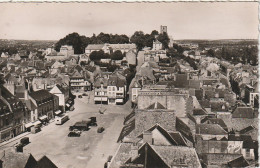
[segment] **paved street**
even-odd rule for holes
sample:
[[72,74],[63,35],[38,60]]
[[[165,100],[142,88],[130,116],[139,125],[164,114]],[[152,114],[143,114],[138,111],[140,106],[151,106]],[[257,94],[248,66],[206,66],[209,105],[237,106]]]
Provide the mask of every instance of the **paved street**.
[[[75,111],[67,113],[71,119],[62,125],[55,125],[54,122],[42,128],[42,131],[36,134],[29,134],[28,136],[30,139],[31,143],[24,147],[24,152],[28,153],[32,153],[35,158],[38,159],[45,155],[51,159],[58,167],[65,168],[84,168],[88,167],[97,168],[103,167],[104,164],[109,155],[113,155],[115,152],[119,144],[115,143],[123,126],[123,119],[130,111],[128,105],[119,106],[107,105],[102,106],[107,109],[104,115],[98,113],[98,109],[101,105],[95,105],[91,100],[88,104],[88,97],[84,97],[81,99],[75,99]],[[87,119],[96,115],[98,127],[93,127],[88,131],[83,132],[80,137],[68,137],[69,130],[69,126],[78,121]],[[20,140],[17,140],[1,147],[0,150],[8,149]],[[102,133],[97,133],[97,128],[103,126],[106,130]]]

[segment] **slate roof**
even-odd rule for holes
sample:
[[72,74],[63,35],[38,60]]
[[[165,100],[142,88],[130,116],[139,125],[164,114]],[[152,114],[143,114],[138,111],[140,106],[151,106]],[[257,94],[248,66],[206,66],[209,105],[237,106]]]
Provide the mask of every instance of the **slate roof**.
[[39,161],[38,159],[38,168],[58,168],[47,156],[43,156]]
[[245,167],[249,166],[249,164],[245,159],[243,156],[241,156],[233,160],[228,162],[227,165],[232,168],[239,167]]
[[215,135],[227,135],[227,133],[220,125],[216,124],[197,124],[196,127],[196,133],[199,134]]
[[37,101],[43,100],[44,99],[53,97],[53,94],[50,93],[46,90],[40,90],[38,91],[37,91],[29,93],[30,96]]
[[124,118],[124,125],[128,123],[128,122],[133,120],[135,118],[135,114],[134,109],[131,113]]
[[152,104],[145,109],[149,109],[147,110],[151,109],[166,109],[161,103],[157,102],[156,102]]
[[177,141],[178,146],[187,146],[186,141],[182,134],[178,132],[172,132],[170,131],[168,132],[175,141],[176,143]]
[[201,109],[193,109],[193,115],[196,115],[194,116],[199,115],[207,115],[207,112],[203,109],[199,108]]
[[249,107],[237,107],[232,113],[232,118],[247,118],[251,119],[249,118],[254,118],[254,113],[253,108]]
[[194,141],[193,134],[192,136],[191,128],[180,119],[177,117],[176,118],[176,124],[175,128],[176,126],[176,131],[178,131],[187,139],[191,142],[193,143]]
[[228,107],[225,101],[210,101],[210,105],[212,113],[213,112],[224,112],[228,111]]
[[135,129],[135,120],[134,119],[132,120],[125,125],[122,129],[117,141],[118,142],[120,142],[127,136]]
[[241,133],[239,134],[244,134],[255,129],[257,129],[253,126],[251,125],[239,131]]

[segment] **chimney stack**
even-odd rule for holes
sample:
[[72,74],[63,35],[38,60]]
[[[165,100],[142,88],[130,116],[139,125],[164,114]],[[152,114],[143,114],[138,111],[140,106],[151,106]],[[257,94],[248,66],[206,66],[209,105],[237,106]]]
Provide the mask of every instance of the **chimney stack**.
[[152,145],[153,143],[152,133],[150,132],[144,132],[143,135],[143,141],[144,143],[148,143]]

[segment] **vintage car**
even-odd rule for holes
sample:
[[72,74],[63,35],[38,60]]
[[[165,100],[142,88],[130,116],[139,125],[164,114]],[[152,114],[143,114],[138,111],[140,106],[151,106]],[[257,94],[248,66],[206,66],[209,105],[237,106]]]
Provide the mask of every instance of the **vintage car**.
[[97,129],[97,133],[101,133],[105,130],[104,127],[100,127]]
[[30,143],[29,138],[30,137],[25,137],[21,139],[20,142],[23,146],[24,146]]
[[80,133],[76,131],[70,131],[68,135],[68,137],[80,137],[81,133]]

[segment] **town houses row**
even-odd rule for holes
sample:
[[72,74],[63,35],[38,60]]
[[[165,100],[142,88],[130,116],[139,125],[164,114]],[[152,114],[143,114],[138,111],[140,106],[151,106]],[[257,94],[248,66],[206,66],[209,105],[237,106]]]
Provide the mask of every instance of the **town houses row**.
[[257,67],[239,64],[235,65],[219,59],[205,56],[197,63],[198,69],[195,70],[182,60],[175,60],[171,63],[157,62],[154,60],[145,60],[145,55],[143,50],[138,53],[138,60],[143,62],[138,65],[136,74],[129,87],[129,94],[133,109],[131,113],[125,117],[124,126],[118,138],[119,147],[110,162],[107,163],[109,168],[150,167],[148,168],[163,167],[167,168],[174,167],[258,167],[258,112],[259,106],[258,75],[258,71]]

